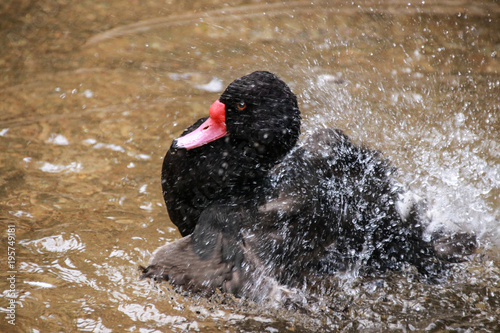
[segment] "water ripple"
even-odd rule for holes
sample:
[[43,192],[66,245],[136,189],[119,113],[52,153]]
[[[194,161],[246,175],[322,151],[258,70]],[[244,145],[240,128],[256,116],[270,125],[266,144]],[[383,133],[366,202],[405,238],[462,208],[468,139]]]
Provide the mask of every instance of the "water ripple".
[[85,250],[85,245],[77,234],[71,234],[68,239],[64,234],[60,234],[41,238],[42,239],[30,240],[22,240],[18,243],[30,249],[39,253],[52,252],[59,253],[76,250],[80,252]]

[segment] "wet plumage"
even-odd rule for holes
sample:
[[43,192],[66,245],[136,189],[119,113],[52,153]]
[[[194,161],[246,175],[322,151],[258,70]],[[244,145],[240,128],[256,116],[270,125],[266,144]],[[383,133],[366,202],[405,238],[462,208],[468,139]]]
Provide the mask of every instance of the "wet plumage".
[[184,237],[157,250],[150,265],[143,269],[143,277],[166,280],[194,291],[209,293],[218,288],[239,295],[252,295],[270,292],[270,288],[262,288],[257,281],[264,275],[282,285],[297,286],[310,276],[326,275],[357,266],[366,274],[400,269],[408,265],[414,265],[422,276],[436,278],[455,254],[466,255],[474,249],[474,237],[466,235],[454,237],[454,247],[445,238],[427,240],[423,237],[428,221],[421,201],[411,197],[392,179],[395,170],[379,152],[354,144],[341,131],[334,129],[320,129],[297,144],[300,131],[300,114],[295,96],[283,81],[269,72],[255,72],[232,82],[210,109],[210,117],[199,120],[174,141],[164,160],[162,174],[163,193],[170,217]]

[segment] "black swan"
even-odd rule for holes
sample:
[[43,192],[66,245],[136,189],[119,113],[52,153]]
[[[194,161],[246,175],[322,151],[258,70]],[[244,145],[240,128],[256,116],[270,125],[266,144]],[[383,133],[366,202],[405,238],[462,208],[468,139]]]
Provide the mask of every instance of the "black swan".
[[210,117],[199,120],[174,141],[164,159],[161,179],[164,197],[171,221],[177,226],[183,238],[158,249],[148,267],[142,269],[142,278],[165,280],[193,291],[210,293],[217,289],[240,296],[249,295],[259,288],[263,276],[285,286],[297,286],[310,276],[321,276],[357,266],[364,274],[381,273],[413,265],[421,275],[431,279],[437,277],[450,262],[457,261],[475,250],[475,236],[464,233],[443,237],[434,234],[429,240],[423,237],[428,220],[421,200],[404,191],[391,177],[395,170],[379,152],[354,144],[338,129],[320,129],[298,144],[301,119],[296,97],[285,83],[272,73],[260,71],[235,79],[210,108]]

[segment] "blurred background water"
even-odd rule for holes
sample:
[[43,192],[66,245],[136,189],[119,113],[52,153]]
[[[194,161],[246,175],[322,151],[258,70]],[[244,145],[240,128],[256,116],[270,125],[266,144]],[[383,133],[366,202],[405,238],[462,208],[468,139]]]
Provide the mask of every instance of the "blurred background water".
[[[361,331],[498,332],[500,325],[500,4],[495,1],[259,1],[182,1],[178,0],[136,1],[3,0],[0,6],[0,260],[0,332],[53,332],[57,331],[128,332],[198,331],[202,332]],[[356,141],[381,150],[400,170],[398,180],[428,200],[433,217],[451,229],[476,232],[481,248],[470,261],[457,265],[446,282],[434,286],[400,273],[372,280],[345,274],[316,282],[308,292],[308,305],[299,310],[276,304],[259,304],[219,294],[208,299],[175,291],[166,282],[158,286],[139,280],[137,266],[147,264],[153,250],[180,237],[166,212],[161,195],[160,172],[162,159],[171,142],[187,126],[208,113],[209,106],[232,80],[255,70],[271,70],[287,82],[298,97],[304,117],[303,133],[322,125],[340,128]],[[15,270],[15,326],[9,323],[10,275]],[[14,236],[15,264],[8,258],[9,236]]]

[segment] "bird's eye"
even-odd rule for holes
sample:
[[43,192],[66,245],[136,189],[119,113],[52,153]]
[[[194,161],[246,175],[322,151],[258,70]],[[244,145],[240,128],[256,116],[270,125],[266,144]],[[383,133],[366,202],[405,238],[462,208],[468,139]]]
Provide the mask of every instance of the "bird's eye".
[[239,102],[237,105],[237,109],[239,110],[243,110],[248,106],[244,103],[246,102]]

